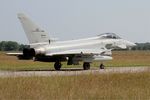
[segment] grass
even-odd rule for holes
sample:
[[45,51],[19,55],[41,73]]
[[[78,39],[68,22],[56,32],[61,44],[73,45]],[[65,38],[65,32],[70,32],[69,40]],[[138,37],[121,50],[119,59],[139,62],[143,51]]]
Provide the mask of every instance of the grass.
[[[113,66],[118,67],[127,67],[125,66],[130,67],[132,67],[136,66],[134,67],[141,66],[150,66],[150,51],[114,51],[112,56],[113,58],[113,60],[111,61],[106,62],[105,65],[109,67],[115,67]],[[93,63],[95,64],[96,67],[98,64],[98,62]]]
[[150,73],[148,72],[144,72],[142,73],[134,73],[126,74],[128,73],[116,74],[100,74],[95,75],[89,74],[90,75],[69,76],[62,76],[42,77],[30,77],[10,78],[0,78],[0,99],[3,100],[149,100],[150,98]]
[[[127,67],[138,66],[150,66],[150,51],[114,51],[112,56],[113,56],[114,59],[111,61],[105,62],[106,67],[122,67],[129,66]],[[35,70],[33,69],[40,70],[44,70],[53,69],[53,64],[55,63],[43,62],[34,62],[31,60],[18,60],[17,57],[13,56],[6,56],[4,52],[3,54],[1,51],[0,56],[0,70]],[[66,62],[63,62],[63,66],[64,68],[69,67],[79,67],[77,68],[81,67],[82,69],[82,63],[79,64],[81,65],[73,66],[68,66],[67,67]],[[91,66],[94,67],[98,67],[100,64],[100,62],[93,62]]]
[[[150,72],[148,69],[148,71],[140,73],[121,73],[111,74],[113,73],[105,74],[90,74],[86,75],[68,76],[62,76],[40,77],[30,77],[4,78],[0,77],[0,100],[150,100]],[[116,67],[127,66],[150,66],[150,51],[116,51],[112,53],[114,58],[112,61],[105,62],[106,66]],[[53,63],[38,62],[34,62],[31,60],[17,60],[17,58],[16,57],[8,56],[1,52],[0,55],[0,70],[30,70],[35,69],[39,70],[53,68]],[[94,62],[91,66],[97,67],[99,66],[99,62]],[[63,63],[65,68],[66,67],[67,67],[65,63]],[[76,67],[80,67],[83,65],[80,65]],[[71,67],[75,67],[73,66],[68,66]]]
[[39,62],[35,62],[31,60],[18,60],[18,58],[14,56],[7,56],[4,52],[2,53],[1,51],[0,56],[0,70],[21,70],[32,69],[30,70],[38,68],[36,69],[47,69],[52,67],[53,65],[52,64],[54,63]]

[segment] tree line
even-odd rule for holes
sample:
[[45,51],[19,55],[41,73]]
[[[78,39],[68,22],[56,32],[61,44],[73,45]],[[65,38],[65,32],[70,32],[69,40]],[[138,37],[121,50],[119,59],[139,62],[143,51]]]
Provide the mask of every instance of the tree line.
[[[29,46],[24,44],[19,44],[18,42],[12,41],[1,41],[0,44],[0,51],[21,51],[25,48],[29,48]],[[150,50],[150,43],[148,42],[146,43],[137,43],[136,42],[137,46],[131,48],[131,50]]]
[[136,43],[137,46],[131,48],[133,49],[130,50],[150,50],[150,43],[148,42],[146,43]]
[[30,47],[28,45],[20,44],[14,41],[1,41],[0,44],[0,51],[21,51],[25,48]]

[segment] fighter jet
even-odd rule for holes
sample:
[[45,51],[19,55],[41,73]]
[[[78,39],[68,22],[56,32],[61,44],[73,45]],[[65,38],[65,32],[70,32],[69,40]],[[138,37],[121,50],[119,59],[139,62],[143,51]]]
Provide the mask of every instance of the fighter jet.
[[104,69],[103,61],[112,60],[112,56],[111,58],[112,53],[111,50],[116,48],[123,49],[129,48],[134,46],[137,45],[129,41],[123,39],[118,36],[114,33],[104,33],[94,37],[87,38],[74,40],[60,41],[53,39],[48,36],[48,33],[32,21],[29,17],[22,13],[19,13],[18,16],[24,30],[29,41],[30,48],[26,48],[20,53],[6,53],[9,55],[13,55],[18,56],[19,59],[28,59],[33,58],[35,62],[36,61],[44,61],[55,62],[54,65],[55,70],[60,70],[62,66],[61,62],[63,61],[67,61],[67,65],[78,65],[81,60],[83,63],[83,69],[86,70],[90,69],[90,63],[92,63],[94,61],[100,61],[100,68],[103,69]]

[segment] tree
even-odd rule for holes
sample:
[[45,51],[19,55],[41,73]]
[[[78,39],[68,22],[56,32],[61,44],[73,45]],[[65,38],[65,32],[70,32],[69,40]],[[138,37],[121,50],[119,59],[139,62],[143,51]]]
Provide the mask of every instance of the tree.
[[6,51],[13,51],[11,50],[17,51],[19,48],[19,44],[17,42],[9,41],[7,43],[6,41],[5,50]]
[[19,51],[23,51],[24,48],[29,48],[29,45],[20,44],[19,47]]
[[17,42],[11,41],[3,41],[1,42],[0,43],[0,50],[3,51],[17,51],[19,48],[19,44]]

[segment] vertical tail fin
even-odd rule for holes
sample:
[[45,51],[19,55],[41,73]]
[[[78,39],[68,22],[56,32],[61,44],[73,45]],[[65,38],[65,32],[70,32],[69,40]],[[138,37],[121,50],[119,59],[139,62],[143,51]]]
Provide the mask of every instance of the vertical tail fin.
[[25,32],[30,44],[34,43],[49,42],[49,38],[50,39],[47,32],[46,32],[42,29],[36,24],[31,20],[26,15],[22,13],[18,13],[18,18],[19,18],[23,28]]

